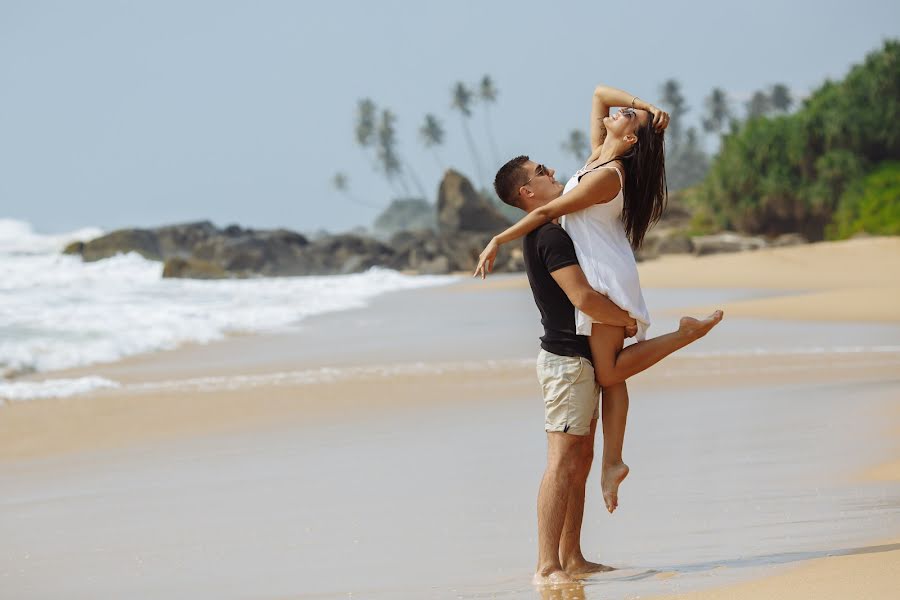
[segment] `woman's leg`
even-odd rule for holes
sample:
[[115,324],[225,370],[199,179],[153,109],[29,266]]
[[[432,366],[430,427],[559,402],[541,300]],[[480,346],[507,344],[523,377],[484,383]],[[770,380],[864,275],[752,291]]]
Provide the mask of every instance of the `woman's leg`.
[[[629,403],[627,388],[625,382],[602,387],[601,413],[603,437],[603,450],[601,466],[601,489],[607,510],[611,513],[616,509],[618,502],[617,491],[620,484],[628,474],[630,468],[623,462],[622,455]],[[624,328],[594,324],[590,342],[596,374],[599,380],[599,368],[609,368],[608,364],[622,349],[624,342]]]
[[605,504],[610,513],[616,509],[618,502],[617,494],[618,486],[628,474],[629,469],[622,459],[622,453],[629,401],[625,379],[650,367],[675,351],[702,337],[723,318],[723,312],[717,311],[703,321],[688,317],[682,317],[678,331],[633,344],[623,349],[625,328],[595,323],[592,327],[590,341],[595,376],[602,389],[602,409],[603,449],[601,483]]
[[689,317],[683,317],[680,322],[679,329],[670,333],[630,345],[622,350],[624,328],[594,323],[591,335],[591,346],[596,377],[601,386],[607,387],[622,383],[628,378],[647,369],[667,356],[702,337],[721,321],[723,315],[722,311],[718,310],[707,318],[700,320]]

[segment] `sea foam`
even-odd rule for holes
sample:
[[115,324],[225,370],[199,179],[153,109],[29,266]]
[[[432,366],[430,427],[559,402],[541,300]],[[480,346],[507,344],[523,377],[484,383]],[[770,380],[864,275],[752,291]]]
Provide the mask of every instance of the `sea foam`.
[[362,307],[374,296],[391,291],[445,284],[457,279],[450,276],[411,276],[380,268],[353,275],[216,280],[162,279],[162,264],[131,253],[91,263],[83,262],[79,257],[60,254],[65,244],[76,239],[88,239],[102,233],[95,228],[60,235],[42,235],[34,232],[29,224],[12,220],[0,220],[0,384],[20,374],[52,371],[121,359],[136,354],[173,348],[188,342],[207,343],[233,333],[270,331],[285,328],[313,315]]

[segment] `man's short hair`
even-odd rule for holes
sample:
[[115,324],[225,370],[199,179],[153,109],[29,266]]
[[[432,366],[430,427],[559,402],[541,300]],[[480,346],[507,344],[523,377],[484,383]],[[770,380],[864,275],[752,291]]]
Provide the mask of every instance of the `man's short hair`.
[[520,155],[510,160],[499,169],[495,177],[494,184],[494,188],[497,195],[503,202],[516,208],[520,208],[518,190],[527,179],[527,173],[523,167],[525,163],[531,159],[526,155]]

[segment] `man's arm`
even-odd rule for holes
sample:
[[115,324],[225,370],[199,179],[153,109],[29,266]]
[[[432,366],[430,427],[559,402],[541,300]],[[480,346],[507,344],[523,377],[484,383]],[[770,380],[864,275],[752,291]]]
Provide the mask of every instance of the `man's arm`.
[[610,325],[626,327],[636,327],[636,321],[625,311],[612,302],[609,298],[593,289],[587,280],[580,266],[576,264],[564,267],[551,272],[551,276],[562,289],[573,305],[590,317],[595,321]]

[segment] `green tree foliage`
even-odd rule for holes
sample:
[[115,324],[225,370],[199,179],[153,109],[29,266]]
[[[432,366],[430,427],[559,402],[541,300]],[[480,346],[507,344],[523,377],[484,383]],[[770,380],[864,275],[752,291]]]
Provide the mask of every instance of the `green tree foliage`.
[[852,182],[841,197],[833,222],[827,229],[828,238],[841,239],[862,232],[881,235],[900,235],[900,161],[885,161],[869,174]]
[[822,239],[843,194],[850,183],[867,174],[880,162],[900,156],[900,41],[891,40],[880,50],[869,54],[863,64],[855,66],[841,83],[827,82],[812,94],[794,114],[750,119],[727,134],[705,180],[690,194],[694,203],[708,210],[719,226],[752,233],[770,234],[797,231],[812,239]]

